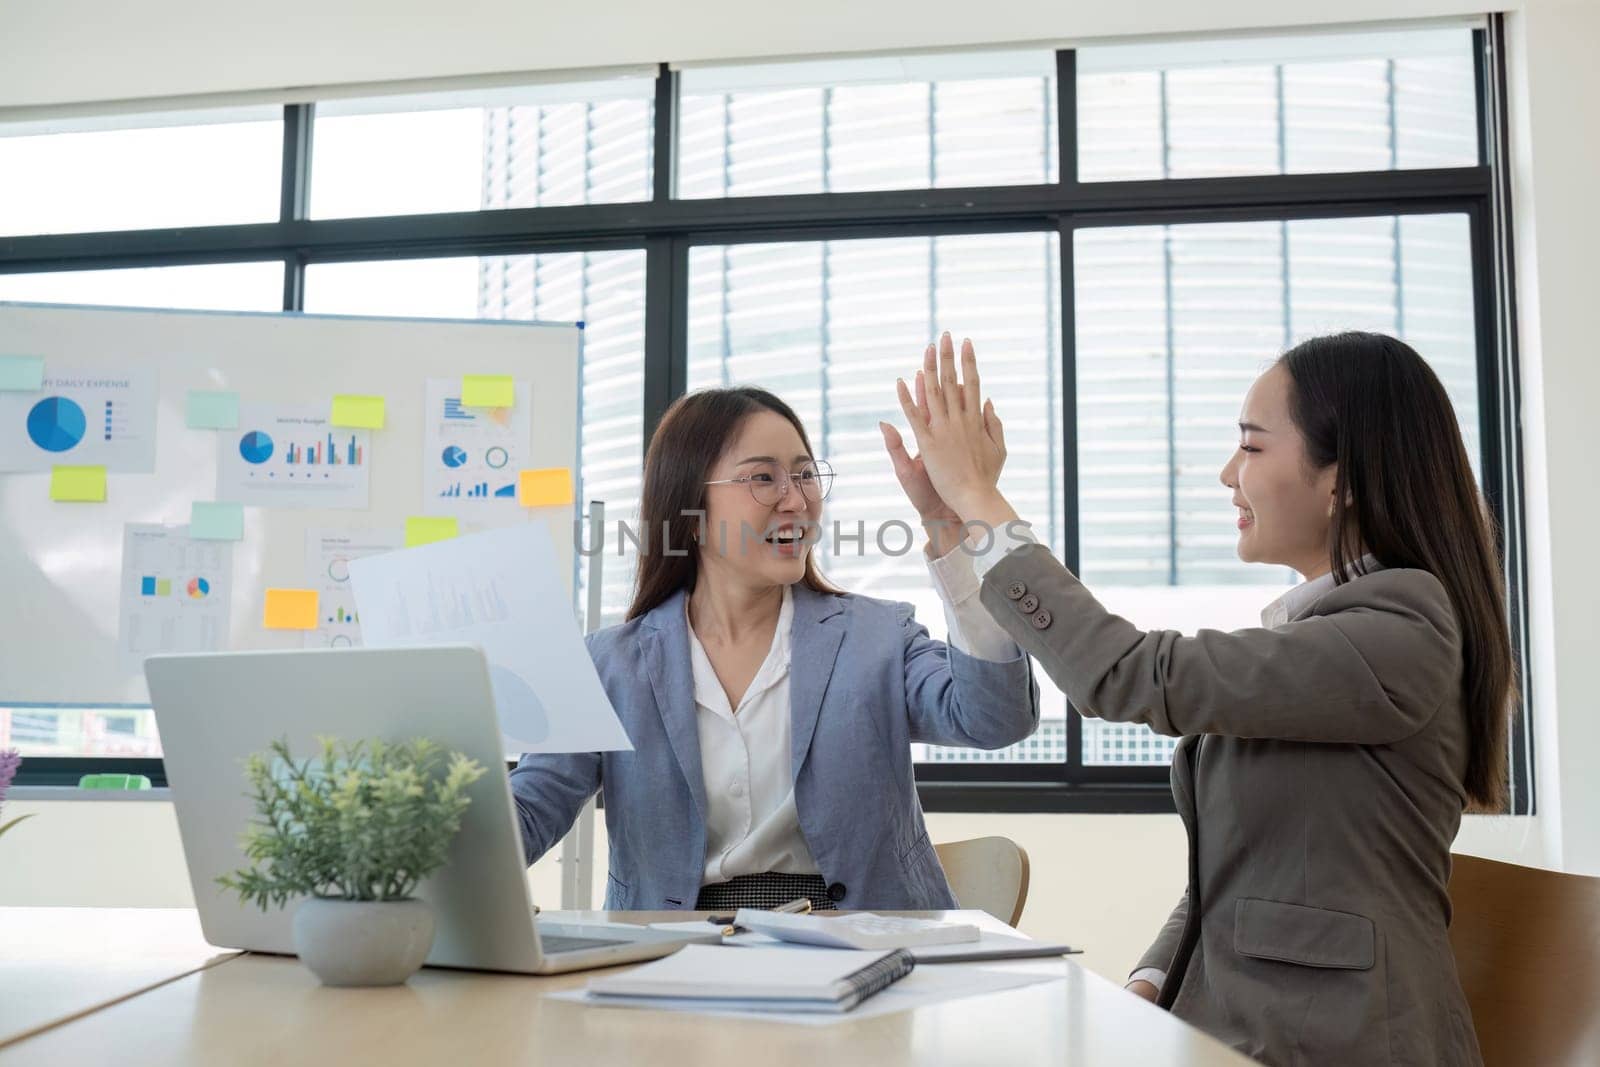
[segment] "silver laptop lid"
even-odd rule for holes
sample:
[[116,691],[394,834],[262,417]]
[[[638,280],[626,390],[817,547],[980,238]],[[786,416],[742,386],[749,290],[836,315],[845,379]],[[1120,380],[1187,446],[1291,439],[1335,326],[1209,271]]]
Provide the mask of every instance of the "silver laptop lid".
[[445,868],[423,883],[417,895],[433,904],[437,932],[428,964],[522,972],[539,966],[540,958],[520,840],[485,659],[475,646],[444,646],[400,649],[333,649],[152,656],[145,668],[195,899],[206,938],[218,946],[292,954],[291,921],[294,905],[264,913],[216,885],[216,878],[246,865],[240,837],[255,814],[243,771],[243,759],[285,736],[297,761],[319,753],[319,736],[396,741],[425,736],[480,763],[488,771],[469,788],[471,802]]

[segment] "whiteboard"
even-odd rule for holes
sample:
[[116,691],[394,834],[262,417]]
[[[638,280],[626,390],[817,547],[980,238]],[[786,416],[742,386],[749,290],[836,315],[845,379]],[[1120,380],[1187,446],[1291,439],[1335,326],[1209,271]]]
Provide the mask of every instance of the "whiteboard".
[[[299,648],[303,633],[262,627],[265,588],[306,588],[308,530],[385,528],[400,533],[408,516],[423,515],[424,380],[490,373],[532,382],[530,467],[567,468],[577,475],[581,330],[578,324],[376,318],[290,314],[187,312],[0,303],[0,355],[37,356],[52,364],[114,373],[153,368],[158,380],[154,473],[108,473],[105,503],[60,503],[50,500],[50,473],[0,473],[0,704],[121,706],[149,704],[142,672],[119,653],[119,623],[125,523],[189,524],[192,502],[216,500],[219,439],[237,438],[238,431],[190,429],[186,419],[190,390],[235,390],[242,405],[257,402],[330,406],[335,393],[384,395],[386,426],[370,432],[367,508],[246,508],[243,540],[217,543],[232,554],[232,599],[225,647],[233,649]],[[573,507],[515,508],[509,521],[548,521],[569,590],[573,583]]]

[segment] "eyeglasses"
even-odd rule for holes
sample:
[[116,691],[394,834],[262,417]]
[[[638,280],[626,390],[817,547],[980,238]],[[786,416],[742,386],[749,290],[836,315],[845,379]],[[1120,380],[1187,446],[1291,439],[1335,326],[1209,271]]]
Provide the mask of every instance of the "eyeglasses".
[[753,466],[749,474],[740,477],[705,482],[706,485],[745,484],[756,501],[763,506],[774,506],[787,496],[791,483],[799,486],[803,497],[811,502],[820,502],[829,494],[834,478],[834,471],[826,461],[813,460],[791,473],[776,463],[764,463]]

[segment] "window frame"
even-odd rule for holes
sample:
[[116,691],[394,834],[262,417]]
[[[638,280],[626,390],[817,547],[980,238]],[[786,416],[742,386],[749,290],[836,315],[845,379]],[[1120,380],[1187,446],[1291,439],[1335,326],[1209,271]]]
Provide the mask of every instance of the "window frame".
[[[284,107],[280,213],[276,223],[28,236],[0,240],[0,274],[277,260],[284,264],[283,311],[302,311],[309,264],[637,249],[646,253],[644,431],[647,442],[665,410],[688,385],[689,249],[702,245],[1012,232],[1054,232],[1059,235],[1064,563],[1079,565],[1074,236],[1080,228],[1450,213],[1466,215],[1470,232],[1484,493],[1502,530],[1514,651],[1524,686],[1512,725],[1512,815],[1535,813],[1528,649],[1526,554],[1511,233],[1503,19],[1495,14],[1473,36],[1479,156],[1476,166],[1439,169],[1079,182],[1076,52],[1056,50],[1057,181],[1048,184],[675,199],[679,75],[661,63],[655,83],[651,197],[648,201],[366,218],[312,219],[309,212],[316,104]],[[918,763],[915,773],[924,808],[934,811],[1057,812],[1173,812],[1163,766],[1084,766],[1082,718],[1068,712],[1066,760],[1060,763]],[[166,784],[160,759],[42,756],[25,759],[17,785],[74,785],[80,775],[106,770],[145,774],[158,786]]]

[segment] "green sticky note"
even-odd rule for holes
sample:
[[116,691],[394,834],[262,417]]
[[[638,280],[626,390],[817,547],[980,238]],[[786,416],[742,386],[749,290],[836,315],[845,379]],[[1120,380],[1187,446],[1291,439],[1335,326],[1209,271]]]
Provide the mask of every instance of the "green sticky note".
[[0,356],[0,390],[23,391],[37,391],[42,388],[44,373],[44,362],[42,358],[25,356]]
[[237,392],[225,391],[206,391],[190,390],[187,395],[187,424],[190,429],[236,429],[239,421],[239,398]]
[[104,465],[96,466],[56,466],[52,468],[50,498],[55,501],[68,502],[104,502],[106,498],[106,471]]
[[505,408],[514,406],[515,394],[513,378],[508,375],[465,375],[462,380],[461,403],[466,406]]
[[454,517],[431,517],[413,516],[407,518],[405,530],[405,546],[409,548],[458,537],[459,532],[458,520]]
[[191,504],[191,515],[189,527],[189,536],[194,539],[236,541],[243,540],[244,528],[243,507],[240,503],[196,501]]
[[385,422],[385,399],[381,396],[341,394],[333,398],[331,421],[333,426],[371,429],[382,429]]

